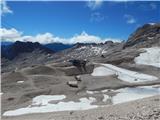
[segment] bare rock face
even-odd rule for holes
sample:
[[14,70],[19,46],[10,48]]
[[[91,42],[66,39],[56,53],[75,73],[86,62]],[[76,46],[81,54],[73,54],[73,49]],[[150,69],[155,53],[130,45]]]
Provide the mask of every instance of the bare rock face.
[[160,23],[152,23],[148,24],[143,25],[145,26],[140,27],[132,34],[130,36],[124,47],[126,48],[127,47],[133,47],[131,46],[138,48],[148,47],[155,46],[160,46]]

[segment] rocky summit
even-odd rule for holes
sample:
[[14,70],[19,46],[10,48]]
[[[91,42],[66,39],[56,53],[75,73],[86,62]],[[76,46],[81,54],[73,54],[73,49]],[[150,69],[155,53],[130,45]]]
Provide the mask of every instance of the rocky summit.
[[125,45],[125,47],[136,47],[141,48],[146,47],[150,47],[154,45],[155,46],[160,46],[160,23],[150,23],[148,24],[143,25],[145,26],[140,27],[132,34],[130,36],[128,40]]

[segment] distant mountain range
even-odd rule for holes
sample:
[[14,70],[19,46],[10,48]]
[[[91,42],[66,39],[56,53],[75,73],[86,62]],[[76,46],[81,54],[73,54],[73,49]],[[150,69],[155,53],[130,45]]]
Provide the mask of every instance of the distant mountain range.
[[17,41],[14,43],[9,43],[5,44],[7,43],[2,43],[1,50],[1,55],[2,59],[3,57],[10,60],[14,59],[15,57],[22,53],[30,53],[34,51],[34,50],[38,50],[42,52],[43,53],[54,53],[54,51],[44,46],[37,42],[34,43],[30,42],[23,42]]
[[37,64],[44,64],[48,62],[61,62],[66,61],[70,59],[87,59],[91,61],[97,61],[109,63],[114,64],[119,64],[124,62],[128,62],[132,61],[135,57],[139,55],[140,51],[138,50],[141,48],[148,48],[154,46],[160,46],[160,23],[155,23],[157,24],[145,24],[144,26],[140,27],[133,33],[130,36],[126,42],[116,43],[115,43],[111,41],[107,41],[104,43],[98,43],[100,44],[92,43],[80,43],[72,44],[54,43],[43,45],[37,42],[36,43],[28,42],[22,42],[18,41],[14,43],[6,42],[2,42],[1,45],[2,70],[3,71],[7,70],[8,71],[15,69],[15,67],[19,66],[21,67],[25,66],[29,66]]
[[58,52],[62,50],[70,48],[74,46],[76,44],[70,44],[56,43],[52,43],[44,45],[46,47],[56,52]]
[[18,55],[22,53],[28,53],[32,52],[37,49],[39,49],[39,50],[44,52],[45,53],[53,53],[62,51],[66,49],[73,48],[77,48],[82,46],[93,45],[98,45],[95,43],[81,43],[71,44],[55,43],[45,44],[41,44],[37,42],[33,43],[34,42],[25,42],[17,41],[15,42],[1,42],[1,54],[2,56],[0,57],[3,57],[7,59],[13,59]]

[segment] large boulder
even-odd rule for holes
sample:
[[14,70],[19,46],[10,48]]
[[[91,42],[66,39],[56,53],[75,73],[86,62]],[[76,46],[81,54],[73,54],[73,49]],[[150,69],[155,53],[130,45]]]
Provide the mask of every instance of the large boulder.
[[67,83],[70,87],[74,87],[78,88],[78,81],[68,81]]

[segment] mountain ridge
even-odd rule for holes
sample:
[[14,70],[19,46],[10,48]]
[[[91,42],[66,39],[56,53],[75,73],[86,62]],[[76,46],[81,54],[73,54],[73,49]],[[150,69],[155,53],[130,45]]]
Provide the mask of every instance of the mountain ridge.
[[2,45],[1,48],[2,51],[1,52],[2,56],[0,57],[5,57],[7,59],[11,60],[18,56],[20,54],[24,53],[28,53],[32,52],[37,49],[38,49],[42,52],[45,53],[49,53],[53,54],[54,52],[55,51],[51,50],[37,42],[33,43],[34,42],[24,42],[16,41],[15,43],[7,45]]

